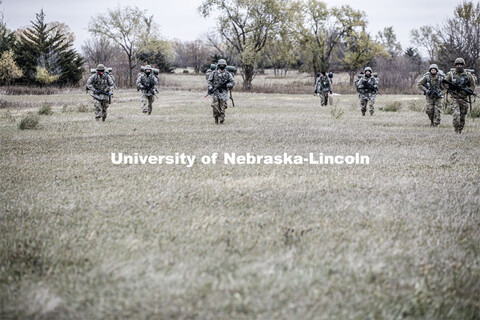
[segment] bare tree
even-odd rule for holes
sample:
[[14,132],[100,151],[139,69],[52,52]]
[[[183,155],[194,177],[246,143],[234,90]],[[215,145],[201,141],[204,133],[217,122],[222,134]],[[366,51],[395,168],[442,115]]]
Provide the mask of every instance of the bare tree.
[[92,18],[89,24],[89,30],[93,35],[107,38],[112,41],[117,45],[122,48],[127,57],[129,69],[129,86],[133,85],[133,70],[136,66],[136,55],[137,43],[141,40],[141,36],[144,35],[147,27],[146,21],[149,19],[145,17],[145,12],[136,7],[125,6],[127,7],[112,10],[110,9],[105,13],[100,14]]
[[174,60],[174,65],[177,67],[184,68],[188,67],[189,61],[188,51],[186,45],[186,43],[178,39],[173,40]]
[[194,67],[195,73],[199,73],[202,65],[206,63],[210,54],[210,51],[206,44],[201,40],[195,40],[197,41],[188,42],[186,47],[187,47],[189,67],[190,66]]
[[435,61],[435,55],[438,50],[438,46],[439,40],[436,32],[433,27],[429,26],[423,26],[418,29],[412,30],[410,36],[412,42],[416,45],[426,50],[429,57],[429,62],[432,63]]
[[447,70],[452,67],[455,59],[461,56],[465,60],[467,67],[474,68],[477,72],[480,67],[480,3],[471,1],[466,1],[456,7],[454,13],[454,17],[446,20],[444,24],[439,27],[435,28],[439,43],[438,57],[437,58],[439,65]]
[[108,63],[113,57],[114,52],[114,48],[110,42],[106,37],[98,37],[100,38],[95,38],[87,40],[82,47],[83,55],[86,61],[95,65],[101,63]]

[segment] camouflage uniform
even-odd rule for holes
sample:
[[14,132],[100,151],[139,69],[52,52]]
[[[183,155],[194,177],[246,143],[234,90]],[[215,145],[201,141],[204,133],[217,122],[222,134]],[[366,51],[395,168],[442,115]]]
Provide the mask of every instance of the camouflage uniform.
[[[437,68],[439,67],[435,64],[431,64],[429,70],[429,72],[425,73],[422,77],[417,84],[417,88],[422,91],[423,91],[426,97],[426,112],[431,122],[431,126],[439,126],[441,119],[441,112],[442,102],[443,96],[441,92],[443,88],[442,81],[446,76]],[[435,74],[431,73],[432,69],[434,69],[438,72]]]
[[220,59],[217,65],[217,69],[210,73],[207,83],[209,93],[219,84],[225,82],[225,84],[217,90],[211,94],[212,98],[213,117],[215,118],[215,122],[223,123],[225,118],[225,110],[227,107],[228,93],[230,89],[232,89],[235,84],[234,78],[232,74],[225,69],[221,71],[220,66],[224,65],[226,68],[226,60]]
[[321,100],[321,105],[324,106],[328,105],[328,100],[329,96],[328,95],[332,93],[332,85],[330,79],[324,74],[320,74],[320,75],[317,79],[315,87],[315,92],[316,94],[320,94]]
[[[95,117],[98,121],[101,117],[104,122],[107,115],[107,109],[109,105],[110,96],[106,93],[112,94],[114,86],[114,83],[112,79],[108,74],[104,72],[105,69],[103,65],[97,65],[97,73],[91,75],[87,81],[86,88],[94,92]],[[105,93],[99,93],[98,90],[105,92]]]
[[[464,127],[465,123],[465,117],[468,111],[469,105],[469,96],[461,91],[456,91],[448,90],[452,97],[453,125],[456,133],[461,133]],[[470,73],[465,71],[463,67],[456,67],[454,71],[448,72],[445,78],[445,80],[452,82],[458,85],[463,88],[468,88],[474,91],[476,83],[474,76]],[[463,59],[459,58],[455,60],[455,65],[460,64],[464,65],[465,63]]]
[[[365,115],[367,107],[367,104],[369,104],[370,114],[373,115],[374,111],[374,105],[376,93],[378,92],[378,79],[374,76],[370,67],[366,67],[364,73],[360,78],[356,80],[355,84],[359,93],[360,104],[361,106],[362,115]],[[366,77],[366,71],[370,71],[370,76]]]
[[[154,93],[157,92],[158,81],[152,70],[150,66],[145,66],[145,72],[138,75],[136,83],[138,90],[142,90],[142,112],[150,115],[152,111],[152,104],[154,101]],[[150,70],[150,74],[147,74],[146,70]]]

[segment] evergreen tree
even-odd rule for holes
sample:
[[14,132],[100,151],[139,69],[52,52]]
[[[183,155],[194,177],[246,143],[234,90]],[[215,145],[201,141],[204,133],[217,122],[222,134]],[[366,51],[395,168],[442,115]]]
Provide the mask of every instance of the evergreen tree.
[[[4,23],[3,12],[0,12],[0,55],[4,52],[14,48],[15,36],[13,32],[9,31],[6,27],[6,24]],[[1,5],[2,1],[0,1]]]
[[57,25],[50,26],[45,21],[45,15],[42,9],[39,14],[36,14],[36,21],[31,21],[32,26],[22,31],[18,42],[15,48],[16,57],[18,65],[22,68],[24,76],[22,80],[26,83],[36,83],[36,74],[39,67],[46,69],[48,73],[54,76],[58,76],[58,80],[54,83],[61,86],[68,84],[76,84],[81,79],[83,60],[72,47],[72,41],[67,40],[65,35],[59,29]]

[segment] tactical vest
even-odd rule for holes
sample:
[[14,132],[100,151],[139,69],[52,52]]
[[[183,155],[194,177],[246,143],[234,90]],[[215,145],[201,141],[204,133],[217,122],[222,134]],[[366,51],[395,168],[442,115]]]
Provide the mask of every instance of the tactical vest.
[[97,74],[95,74],[92,82],[92,86],[96,89],[99,90],[108,91],[110,88],[108,81],[109,76],[105,74],[104,73],[101,77]]
[[[223,73],[218,72],[218,70],[214,70],[216,71],[213,71],[213,78],[212,83],[213,81],[213,86],[215,86],[227,80],[228,79],[230,79],[228,70]],[[223,88],[218,89],[219,93],[223,92]]]
[[144,73],[141,77],[140,82],[144,88],[153,88],[155,85],[154,77],[151,73],[149,76],[146,76]]
[[426,83],[427,87],[437,91],[441,91],[441,86],[440,88],[441,83],[444,78],[445,77],[437,73],[437,77],[436,78],[432,78],[430,72],[428,72],[424,75],[426,78]]
[[457,85],[461,86],[462,88],[466,88],[470,86],[470,81],[468,75],[469,74],[465,72],[459,75],[458,76],[457,72],[453,72],[453,82]]
[[[364,76],[358,80],[362,82],[365,80],[366,80],[369,85],[373,88],[376,84],[376,80],[374,76],[372,76],[368,78]],[[358,92],[363,93],[375,93],[377,89],[363,88]]]
[[327,77],[322,76],[320,79],[321,88],[324,89],[328,89],[329,87],[329,82]]

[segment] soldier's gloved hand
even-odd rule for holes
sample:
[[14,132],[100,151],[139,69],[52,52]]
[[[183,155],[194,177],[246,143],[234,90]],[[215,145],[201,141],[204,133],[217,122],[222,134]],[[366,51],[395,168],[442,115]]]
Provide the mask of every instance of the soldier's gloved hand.
[[99,93],[99,91],[98,90],[94,90],[94,95],[98,95]]
[[211,88],[208,89],[208,93],[210,96],[213,92],[213,89]]
[[426,89],[428,90],[424,90],[424,95],[429,95],[430,94],[430,90]]

